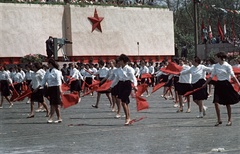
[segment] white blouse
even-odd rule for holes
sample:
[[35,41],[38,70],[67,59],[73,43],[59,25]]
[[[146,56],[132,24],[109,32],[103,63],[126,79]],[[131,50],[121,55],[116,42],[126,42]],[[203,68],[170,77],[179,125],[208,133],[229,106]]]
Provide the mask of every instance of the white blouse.
[[8,71],[3,70],[5,71],[0,71],[0,81],[3,80],[7,80],[8,82],[12,84],[12,81],[9,75],[10,74],[6,72]]
[[134,69],[131,67],[127,65],[126,65],[122,68],[120,68],[116,69],[116,76],[113,81],[111,86],[109,87],[113,87],[120,81],[126,81],[131,80],[129,81],[133,82],[134,86],[137,86],[137,80],[134,74]]
[[99,69],[95,74],[95,75],[99,75],[100,78],[105,78],[108,74],[109,69],[105,67],[101,67],[103,68],[99,68]]
[[[192,79],[192,75],[190,74],[182,74],[180,73],[179,79],[179,83],[186,83],[190,84]],[[182,72],[191,68],[191,67],[187,65],[183,65],[182,68],[183,68],[181,72]]]
[[195,67],[196,66],[193,66],[189,69],[181,72],[180,75],[192,74],[192,81],[191,83],[193,84],[200,80],[201,79],[205,79],[206,75],[206,72],[208,72],[212,71],[212,69],[203,65],[199,64],[199,65]]
[[42,88],[46,83],[48,83],[48,87],[56,86],[60,86],[62,84],[62,80],[60,79],[62,79],[62,75],[61,71],[57,70],[56,68],[52,68],[51,72],[50,73],[50,69],[48,69],[41,83]]
[[[31,84],[33,89],[36,89],[40,86],[43,79],[46,73],[43,69],[39,69],[38,71],[32,74],[32,79]],[[42,88],[44,87],[40,87],[40,89]]]
[[226,80],[230,81],[230,76],[234,77],[235,76],[231,65],[224,61],[222,65],[218,64],[220,63],[215,64],[213,70],[211,74],[211,78],[212,77],[215,75],[216,75],[219,81],[223,81]]

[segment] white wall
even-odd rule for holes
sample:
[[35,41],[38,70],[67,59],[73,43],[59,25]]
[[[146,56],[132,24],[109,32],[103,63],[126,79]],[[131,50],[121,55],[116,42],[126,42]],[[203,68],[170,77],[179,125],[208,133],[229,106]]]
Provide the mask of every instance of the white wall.
[[[139,55],[174,55],[174,41],[173,18],[173,13],[165,9],[134,8],[132,7],[125,8],[100,6],[89,6],[83,7],[75,6],[71,6],[72,39],[73,43],[73,56],[90,55],[96,56],[103,55],[118,55],[122,53],[125,53],[129,55],[138,55],[137,41],[139,44]],[[62,5],[45,5],[13,4],[0,3],[0,40],[0,57],[20,57],[29,54],[46,54],[45,47],[45,42],[49,35],[60,38],[63,36],[62,21],[64,9]],[[93,17],[95,8],[96,8],[99,16],[104,18],[101,23],[102,29],[102,33],[98,31],[91,32],[92,28],[91,22],[88,19],[88,17]]]

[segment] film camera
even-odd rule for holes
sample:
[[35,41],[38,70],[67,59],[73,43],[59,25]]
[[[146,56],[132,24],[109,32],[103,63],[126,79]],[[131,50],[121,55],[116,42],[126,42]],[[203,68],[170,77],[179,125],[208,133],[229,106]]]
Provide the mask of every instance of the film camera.
[[62,48],[65,44],[72,44],[72,42],[64,38],[53,38],[54,50],[54,59],[57,60],[58,60],[58,52],[61,48],[62,50],[61,50],[63,55],[64,61],[69,61],[68,57],[67,57],[66,53]]

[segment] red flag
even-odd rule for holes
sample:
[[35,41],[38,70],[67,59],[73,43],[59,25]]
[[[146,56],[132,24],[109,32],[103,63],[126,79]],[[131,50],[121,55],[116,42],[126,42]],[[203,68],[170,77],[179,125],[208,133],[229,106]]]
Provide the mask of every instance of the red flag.
[[141,73],[141,78],[151,78],[153,76],[151,74],[147,73],[143,73],[142,75]]
[[224,40],[224,35],[223,30],[221,26],[220,20],[218,18],[218,32],[221,38],[221,40]]
[[159,83],[153,87],[152,93],[153,93],[162,87],[166,84],[165,82],[161,82]]
[[12,101],[19,97],[19,95],[15,88],[13,86],[13,93],[11,99],[10,97],[10,101]]
[[140,96],[147,90],[148,86],[148,85],[144,83],[145,84],[141,84],[137,86],[138,89],[136,93],[136,96]]
[[211,22],[209,18],[209,31],[208,29],[209,33],[208,35],[210,36],[208,36],[210,40],[211,40],[213,36],[212,33]]
[[149,107],[148,103],[145,98],[144,98],[140,96],[137,96],[136,94],[136,101],[137,107],[137,111],[141,111],[142,110],[150,108]]
[[63,92],[68,91],[70,88],[68,84],[65,83],[64,82],[61,86]]
[[236,75],[240,74],[240,68],[236,67],[232,67],[234,74]]
[[33,92],[29,89],[28,89],[18,97],[12,101],[23,101],[26,97],[30,97],[32,93]]
[[183,95],[185,96],[185,97],[192,94],[197,91],[198,91],[204,87],[200,87],[198,88],[197,88],[191,91],[189,91]]
[[169,62],[169,63],[166,68],[161,68],[160,70],[165,73],[173,74],[177,75],[181,73],[180,72],[182,71],[182,66],[178,65],[177,64],[173,62]]
[[[89,87],[91,90],[83,94],[82,97],[83,97],[97,90],[99,86],[100,81],[94,80],[93,80],[91,85],[89,85]],[[86,82],[85,84],[87,84]]]
[[21,88],[22,91],[24,91],[28,90],[28,86],[27,86],[26,82],[23,82]]
[[72,92],[74,93],[66,94],[62,94],[61,97],[62,95],[61,99],[62,97],[62,102],[63,106],[65,109],[69,107],[77,104],[79,100],[79,97],[78,92]]
[[107,81],[103,83],[99,88],[98,86],[97,92],[105,91],[109,90],[110,87],[112,83],[112,80],[107,80]]

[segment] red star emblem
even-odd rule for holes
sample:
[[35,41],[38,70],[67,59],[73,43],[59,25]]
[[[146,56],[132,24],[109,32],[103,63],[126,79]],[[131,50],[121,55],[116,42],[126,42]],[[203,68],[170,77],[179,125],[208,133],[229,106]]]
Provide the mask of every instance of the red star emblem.
[[92,33],[96,28],[101,32],[102,32],[101,25],[100,26],[101,21],[105,18],[101,17],[99,17],[97,13],[97,11],[95,8],[94,17],[88,17],[88,18],[92,23]]

